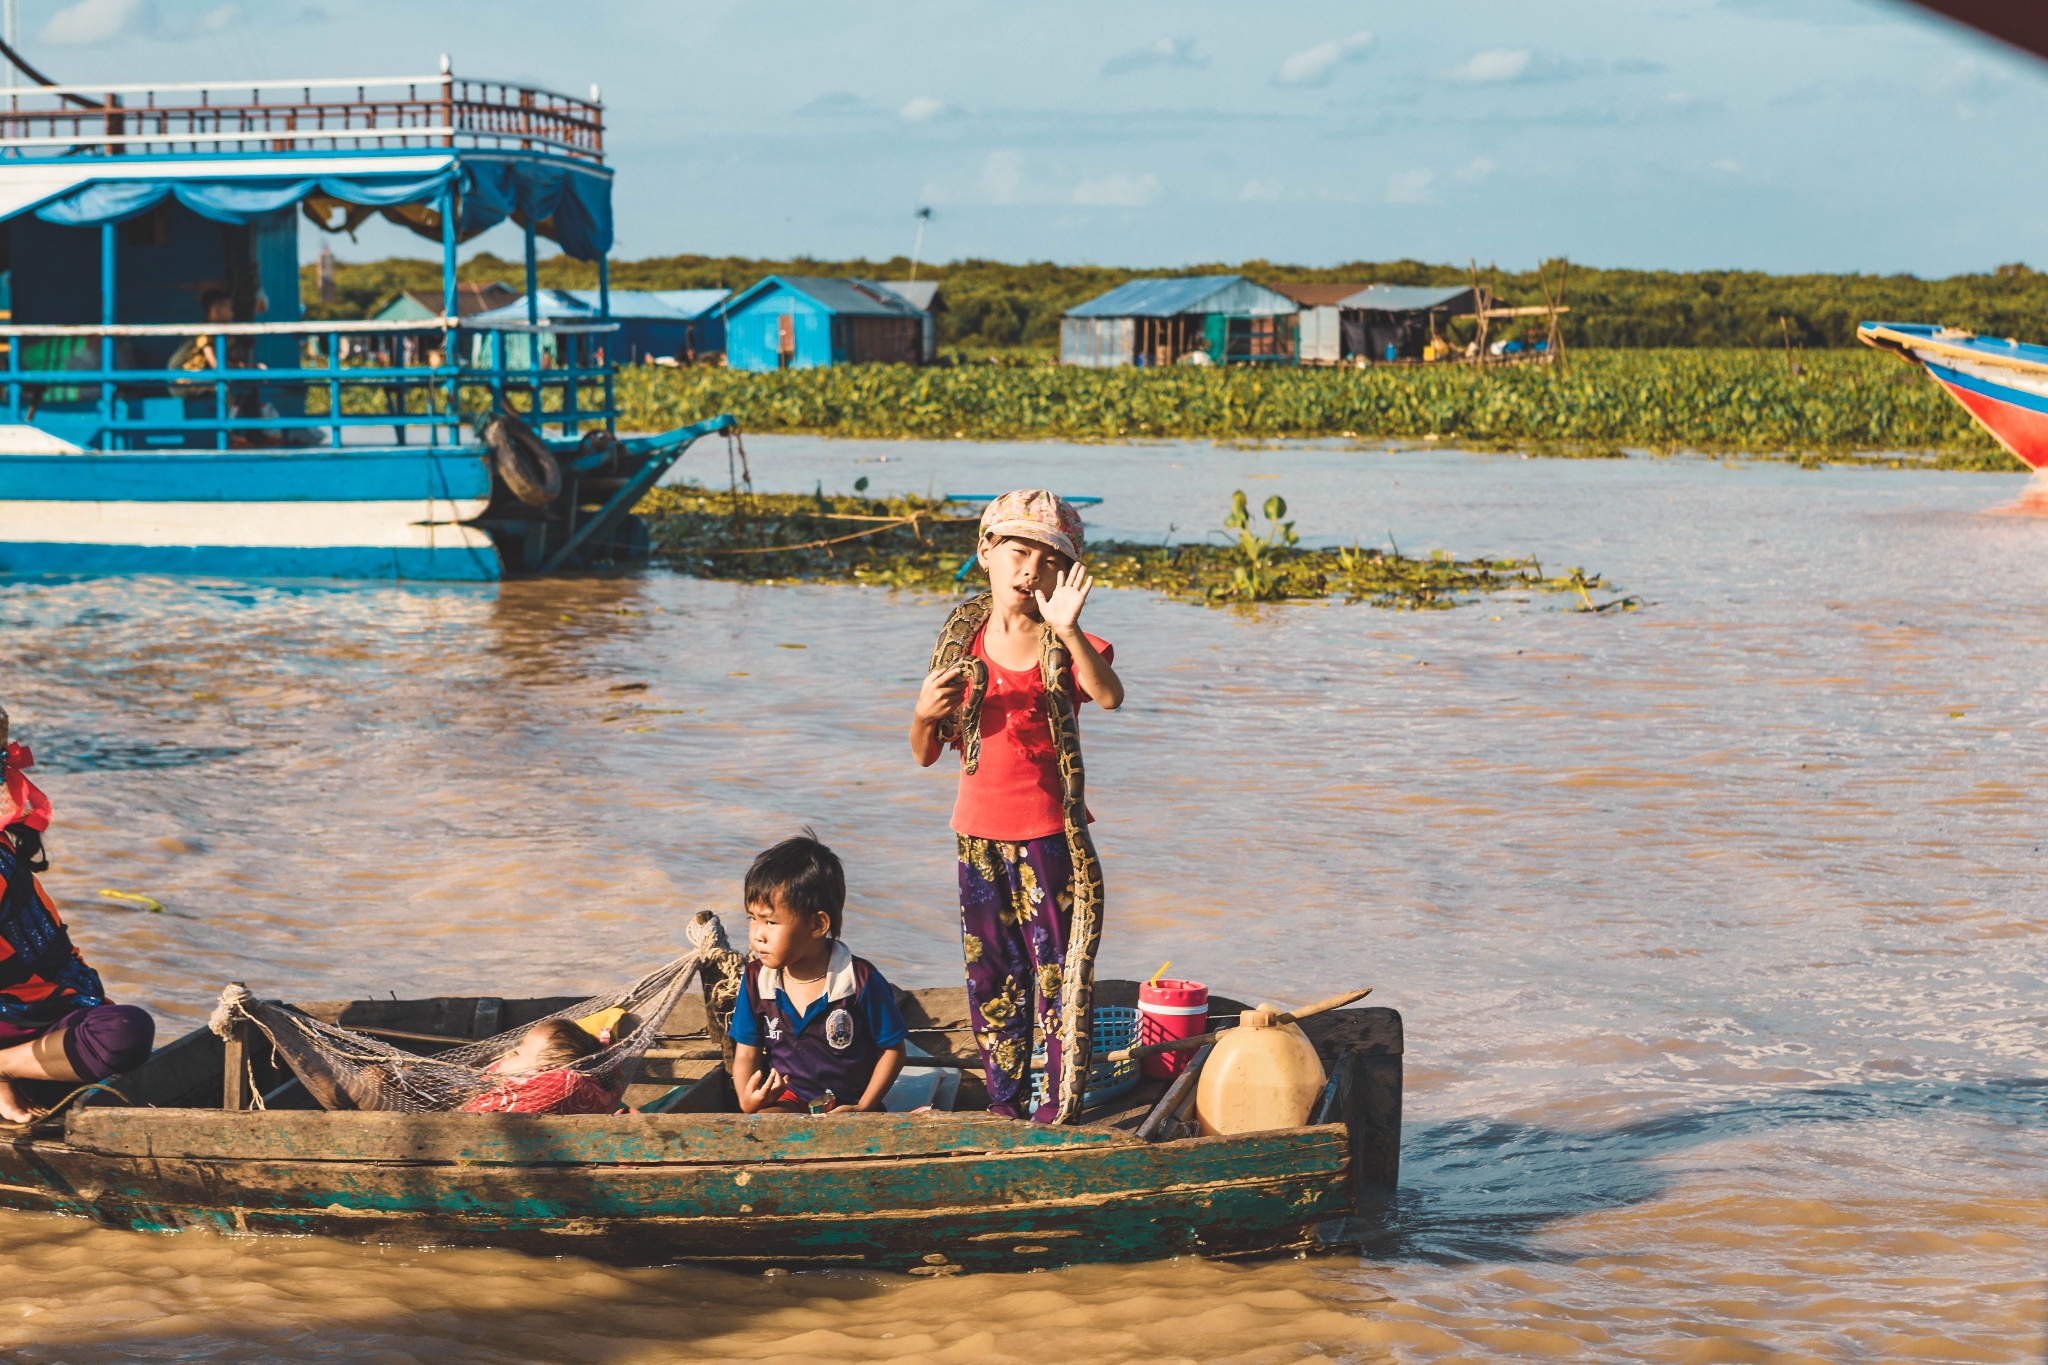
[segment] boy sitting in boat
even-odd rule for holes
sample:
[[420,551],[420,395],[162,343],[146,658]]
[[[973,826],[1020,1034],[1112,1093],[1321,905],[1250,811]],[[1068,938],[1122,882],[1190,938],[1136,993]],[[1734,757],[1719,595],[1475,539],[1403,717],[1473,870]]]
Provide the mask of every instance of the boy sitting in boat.
[[149,1057],[155,1029],[151,1016],[142,1009],[108,1003],[101,979],[74,947],[53,903],[33,874],[48,867],[41,841],[53,814],[49,800],[24,774],[34,761],[27,747],[9,742],[7,715],[0,709],[0,1119],[19,1124],[37,1116],[14,1082],[59,1083],[43,1089],[70,1088],[133,1069]]
[[744,883],[751,951],[728,1032],[735,1046],[734,1079],[742,1112],[878,1112],[904,1061],[906,1029],[891,986],[873,965],[854,955],[841,941],[845,883],[840,859],[807,829],[802,836],[780,842],[757,856]]

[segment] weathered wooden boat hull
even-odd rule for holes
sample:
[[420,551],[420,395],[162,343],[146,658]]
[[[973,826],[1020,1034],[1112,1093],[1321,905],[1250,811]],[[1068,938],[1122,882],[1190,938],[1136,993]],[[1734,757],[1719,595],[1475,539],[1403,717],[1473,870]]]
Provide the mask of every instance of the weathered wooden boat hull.
[[0,1205],[67,1213],[145,1231],[210,1228],[228,1232],[313,1234],[398,1244],[490,1246],[639,1263],[694,1261],[742,1264],[990,1267],[1274,1252],[1309,1243],[1315,1225],[1351,1211],[1347,1134],[1341,1125],[1174,1144],[1085,1145],[912,1159],[715,1164],[474,1165],[107,1155],[63,1143],[16,1144],[0,1156]]
[[[981,1112],[813,1116],[675,1112],[593,1116],[368,1113],[214,1107],[232,1075],[269,1083],[264,1061],[236,1055],[203,1029],[170,1044],[119,1086],[136,1107],[94,1103],[0,1141],[0,1207],[65,1214],[141,1231],[212,1229],[232,1234],[298,1234],[393,1244],[494,1247],[636,1264],[703,1262],[745,1266],[851,1266],[930,1273],[1188,1256],[1257,1256],[1313,1246],[1319,1227],[1385,1200],[1397,1178],[1401,1044],[1399,1015],[1380,1009],[1341,1011],[1310,1023],[1339,1083],[1330,1112],[1344,1121],[1257,1134],[1147,1142],[1132,1132],[1147,1106],[1072,1128],[1018,1123]],[[484,1031],[545,1013],[559,1001],[440,1000],[311,1007],[373,1027],[367,1015],[445,1037],[462,1023]],[[932,1035],[947,1033],[958,990],[906,993],[905,1013]],[[717,1063],[654,1059],[660,1081],[688,1080],[692,1068],[722,1082]],[[705,1016],[694,1000],[671,1016],[675,1034],[690,1038]]]

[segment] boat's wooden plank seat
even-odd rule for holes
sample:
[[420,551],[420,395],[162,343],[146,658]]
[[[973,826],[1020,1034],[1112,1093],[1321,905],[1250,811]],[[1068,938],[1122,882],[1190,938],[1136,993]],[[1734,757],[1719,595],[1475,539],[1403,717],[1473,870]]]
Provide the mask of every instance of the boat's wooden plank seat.
[[826,1161],[935,1156],[1054,1147],[1105,1147],[1130,1144],[1133,1138],[1104,1129],[1022,1124],[982,1114],[851,1114],[842,1116],[694,1114],[576,1116],[365,1112],[154,1110],[95,1107],[74,1110],[66,1122],[65,1139],[79,1149],[105,1154],[157,1158],[532,1165],[657,1163],[670,1164]]

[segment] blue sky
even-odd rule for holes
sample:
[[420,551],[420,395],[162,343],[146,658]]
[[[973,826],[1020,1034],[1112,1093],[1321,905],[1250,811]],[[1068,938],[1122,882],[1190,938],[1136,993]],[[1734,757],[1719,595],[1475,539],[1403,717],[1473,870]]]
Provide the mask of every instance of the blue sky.
[[[604,93],[618,183],[619,255],[883,256],[910,249],[917,204],[934,208],[926,255],[1152,266],[1257,258],[1314,265],[1400,257],[1524,266],[1544,256],[1640,267],[1955,273],[2020,260],[2048,266],[2048,177],[2037,174],[2048,117],[2048,67],[1890,0],[1448,0],[1432,5],[1295,0],[1273,6],[1195,0],[997,5],[971,0],[861,0],[858,4],[645,0],[449,3],[439,0],[19,0],[25,51],[60,81],[429,74],[446,51],[459,72]],[[338,247],[344,259],[430,248],[391,228]],[[517,238],[503,229],[476,245],[516,255]]]

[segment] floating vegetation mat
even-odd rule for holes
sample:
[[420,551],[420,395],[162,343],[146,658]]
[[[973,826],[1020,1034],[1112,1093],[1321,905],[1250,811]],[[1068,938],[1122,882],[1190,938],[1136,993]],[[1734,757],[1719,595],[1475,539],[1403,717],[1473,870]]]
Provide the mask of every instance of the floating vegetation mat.
[[1930,466],[2010,471],[2022,468],[1918,369],[1864,349],[1809,353],[1798,375],[1776,354],[1721,350],[1617,350],[1577,352],[1566,366],[1374,366],[1366,369],[1194,367],[1095,369],[1051,365],[936,367],[848,365],[757,374],[714,368],[624,367],[617,392],[628,429],[664,431],[718,412],[731,412],[747,432],[803,432],[885,438],[1128,440],[1154,438],[1258,439],[1300,437],[1434,439],[1547,454],[1619,453],[1619,448],[1744,452],[1820,463],[1861,452],[1936,451]]
[[[844,582],[939,592],[965,591],[986,581],[973,559],[979,520],[966,506],[910,496],[875,500],[864,496],[757,494],[684,485],[654,490],[635,510],[650,526],[656,561],[698,577],[755,582]],[[1301,548],[1283,498],[1268,498],[1258,519],[1239,491],[1215,541],[1166,546],[1112,541],[1090,542],[1086,561],[1100,586],[1152,590],[1182,600],[1223,605],[1331,599],[1402,609],[1450,608],[1483,594],[1513,591],[1564,594],[1578,611],[1634,610],[1640,599],[1615,593],[1596,573],[1548,571],[1533,558],[1456,558],[1441,549],[1420,557],[1375,547]]]

